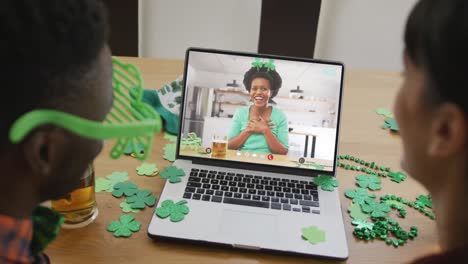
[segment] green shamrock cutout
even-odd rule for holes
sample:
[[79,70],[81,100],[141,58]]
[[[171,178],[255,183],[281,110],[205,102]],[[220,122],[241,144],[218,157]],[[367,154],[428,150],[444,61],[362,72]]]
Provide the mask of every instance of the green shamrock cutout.
[[113,221],[107,226],[107,230],[111,232],[113,232],[115,237],[130,237],[132,234],[132,232],[136,232],[140,230],[141,224],[141,223],[135,220],[133,215],[123,215],[120,217],[120,221]]
[[136,194],[127,198],[126,201],[130,205],[132,209],[142,209],[146,207],[146,205],[150,207],[154,205],[156,201],[156,197],[152,195],[151,191],[147,190],[138,190]]
[[358,204],[354,203],[348,207],[348,212],[349,212],[351,217],[355,220],[367,220],[370,216],[369,214],[362,212],[361,206]]
[[137,174],[141,176],[155,176],[159,173],[159,169],[158,169],[156,164],[144,163],[141,164],[141,165],[136,168]]
[[164,153],[163,158],[171,162],[175,161],[176,155],[176,144],[166,144],[164,148]]
[[166,201],[162,202],[161,207],[159,207],[155,210],[155,214],[159,217],[163,219],[169,217],[170,215],[170,221],[175,222],[179,222],[183,220],[185,216],[189,213],[189,208],[185,205],[187,202],[186,200],[182,200],[176,203],[175,203],[171,200],[164,200]]
[[371,190],[379,190],[382,188],[380,184],[381,183],[381,179],[374,175],[369,176],[365,175],[358,175],[357,177],[356,175],[357,184],[359,187],[364,188],[368,188]]
[[318,186],[321,186],[321,189],[325,191],[333,191],[334,189],[334,187],[338,187],[339,183],[338,182],[334,177],[325,175],[320,175],[314,178],[314,184]]
[[432,200],[430,195],[426,196],[425,195],[421,195],[416,199],[415,203],[421,207],[422,208],[426,207],[431,208],[432,208]]
[[140,209],[135,209],[131,208],[131,205],[124,201],[119,204],[122,209],[123,212],[128,213],[136,213],[140,211]]
[[263,67],[263,63],[260,58],[256,58],[254,62],[252,63],[252,67],[257,69],[258,72],[260,68]]
[[177,135],[172,135],[166,132],[164,134],[164,138],[174,143],[177,142]]
[[113,186],[117,183],[120,182],[124,182],[128,180],[129,179],[128,174],[127,172],[123,171],[121,172],[113,172],[109,175],[105,177],[109,180],[110,180]]
[[376,111],[377,114],[385,116],[389,116],[392,115],[392,112],[389,110],[385,108],[377,108]]
[[113,196],[118,198],[123,196],[124,194],[128,197],[136,194],[138,190],[138,189],[137,185],[132,182],[128,182],[124,183],[121,182],[114,185],[114,190],[112,193]]
[[391,207],[386,203],[380,203],[374,200],[368,200],[370,201],[366,201],[366,203],[360,205],[362,210],[364,213],[368,213],[373,217],[387,217],[388,213],[391,211]]
[[164,171],[160,173],[161,178],[166,179],[168,179],[170,183],[177,183],[182,181],[181,177],[184,176],[185,176],[185,172],[181,169],[179,169],[175,166],[168,166],[170,167],[166,167]]
[[382,127],[384,129],[389,129],[394,132],[398,132],[399,131],[399,127],[397,123],[396,122],[395,118],[388,117],[384,119],[385,123]]
[[372,230],[372,229],[374,225],[373,223],[370,223],[365,220],[360,219],[356,219],[352,221],[353,226],[354,225],[356,225],[356,228],[360,229],[364,228],[367,229]]
[[352,201],[356,204],[360,205],[372,200],[376,197],[375,194],[369,194],[367,190],[368,189],[359,188],[354,189],[356,190],[346,190],[345,192],[345,196],[348,198],[352,199]]
[[399,183],[405,180],[406,179],[406,175],[404,173],[400,172],[396,172],[390,171],[388,175],[388,177],[390,177],[392,181]]
[[306,240],[311,244],[314,245],[326,241],[326,235],[325,231],[322,230],[315,226],[310,226],[301,229],[302,233],[302,238]]
[[104,178],[97,178],[95,181],[95,192],[112,192],[113,190],[113,186],[109,180]]
[[264,67],[266,67],[268,72],[270,71],[274,71],[275,69],[274,61],[273,59],[269,59],[267,63],[266,61],[264,64]]

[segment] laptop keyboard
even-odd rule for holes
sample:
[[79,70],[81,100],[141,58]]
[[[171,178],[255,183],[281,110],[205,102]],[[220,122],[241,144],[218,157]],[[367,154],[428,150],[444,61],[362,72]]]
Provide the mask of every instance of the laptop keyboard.
[[193,168],[190,173],[189,177],[183,198],[204,201],[258,207],[279,210],[319,214],[319,200],[317,186],[311,181],[303,181],[251,175],[210,170],[203,170]]

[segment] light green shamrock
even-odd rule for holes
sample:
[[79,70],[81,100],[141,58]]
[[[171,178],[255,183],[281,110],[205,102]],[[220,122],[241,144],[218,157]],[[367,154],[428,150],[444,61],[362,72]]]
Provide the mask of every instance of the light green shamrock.
[[159,169],[158,169],[156,164],[144,163],[141,164],[141,165],[136,168],[137,174],[141,176],[155,176],[159,173]]
[[339,183],[338,182],[334,177],[326,175],[320,175],[314,178],[314,184],[318,186],[321,186],[321,189],[325,191],[333,191],[334,189],[334,187],[338,187]]
[[381,179],[374,175],[366,176],[368,175],[359,175],[355,177],[357,181],[356,183],[359,187],[364,188],[368,188],[371,190],[379,190],[382,188],[380,184],[381,183]]
[[302,233],[302,238],[306,240],[311,244],[314,245],[326,241],[326,235],[325,231],[322,230],[315,226],[310,226],[301,229]]
[[135,209],[131,208],[131,205],[124,201],[120,203],[120,207],[121,207],[123,212],[128,213],[136,213],[140,211],[140,209]]

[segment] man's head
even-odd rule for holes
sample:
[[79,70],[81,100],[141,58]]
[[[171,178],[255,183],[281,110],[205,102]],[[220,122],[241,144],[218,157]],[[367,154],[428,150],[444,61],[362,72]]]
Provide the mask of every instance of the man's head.
[[0,164],[3,170],[17,172],[16,175],[9,175],[5,182],[14,185],[20,182],[31,187],[37,199],[44,200],[62,196],[78,186],[80,178],[88,165],[102,149],[102,142],[85,139],[52,125],[43,125],[33,131],[20,144],[11,144],[8,139],[8,131],[14,121],[23,114],[35,109],[53,109],[73,114],[90,120],[101,121],[105,118],[112,104],[111,62],[110,53],[106,43],[108,34],[106,13],[103,4],[96,0],[4,0],[0,5],[0,34],[3,38],[0,42],[0,62],[3,66],[0,72],[0,83],[2,87],[0,103],[1,122],[0,127]]
[[405,35],[405,50],[404,55],[405,67],[404,82],[397,98],[395,109],[395,113],[402,137],[407,170],[416,178],[422,182],[430,191],[435,192],[446,183],[455,182],[451,177],[468,176],[468,105],[466,79],[468,71],[468,19],[468,2],[464,0],[447,1],[443,0],[422,0],[415,6],[408,20]]

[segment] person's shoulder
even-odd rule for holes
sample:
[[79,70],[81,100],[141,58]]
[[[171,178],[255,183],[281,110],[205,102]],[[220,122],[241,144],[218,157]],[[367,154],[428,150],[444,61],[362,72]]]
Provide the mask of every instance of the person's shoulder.
[[274,106],[272,106],[272,115],[275,117],[283,119],[286,119],[286,114],[280,109]]
[[238,115],[245,115],[249,113],[250,106],[242,106],[244,107],[240,107],[236,110],[235,114]]

